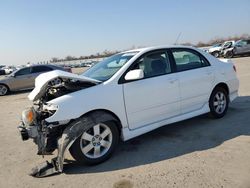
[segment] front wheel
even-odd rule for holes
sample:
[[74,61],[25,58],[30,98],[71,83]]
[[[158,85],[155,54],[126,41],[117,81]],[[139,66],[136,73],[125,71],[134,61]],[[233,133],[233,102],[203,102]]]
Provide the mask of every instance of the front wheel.
[[218,55],[220,55],[218,51],[216,51],[212,53],[213,56],[217,58],[220,56]]
[[7,94],[9,90],[7,86],[0,84],[0,96],[3,96]]
[[216,118],[220,118],[224,116],[226,114],[228,107],[229,102],[229,98],[227,93],[225,89],[218,87],[219,88],[215,88],[210,97],[209,102],[210,112],[212,116]]
[[113,122],[106,122],[102,123],[99,123],[93,126],[87,127],[86,128],[86,129],[82,134],[73,144],[70,148],[69,150],[72,156],[77,162],[85,164],[92,165],[97,164],[103,162],[109,158],[110,158],[114,150],[118,143],[119,139],[119,133],[116,124]]

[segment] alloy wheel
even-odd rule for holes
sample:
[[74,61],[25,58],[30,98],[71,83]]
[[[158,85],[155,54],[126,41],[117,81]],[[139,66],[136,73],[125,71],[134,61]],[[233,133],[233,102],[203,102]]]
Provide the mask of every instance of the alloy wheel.
[[219,91],[219,93],[218,91],[214,97],[213,103],[214,109],[217,112],[215,113],[221,114],[225,111],[227,103],[225,94],[224,93]]
[[99,158],[106,154],[109,150],[111,146],[113,137],[110,129],[107,125],[103,124],[97,124],[86,131],[82,134],[80,142],[80,147],[82,152],[86,157],[94,159]]
[[6,95],[8,91],[8,88],[6,86],[2,85],[0,85],[0,96]]

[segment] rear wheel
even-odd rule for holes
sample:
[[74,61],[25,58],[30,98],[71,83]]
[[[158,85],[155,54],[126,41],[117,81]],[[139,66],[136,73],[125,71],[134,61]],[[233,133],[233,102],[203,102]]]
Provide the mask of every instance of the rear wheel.
[[226,51],[225,57],[228,58],[233,58],[234,54],[233,55],[233,51],[228,51],[227,53]]
[[220,118],[224,116],[226,114],[228,107],[229,99],[228,94],[225,89],[221,88],[222,87],[219,87],[215,88],[210,97],[209,103],[210,111],[211,115],[216,118]]
[[7,86],[0,84],[0,96],[3,96],[7,94],[9,90]]
[[75,141],[69,150],[72,156],[76,161],[80,163],[92,165],[97,164],[103,162],[109,158],[110,158],[114,150],[118,143],[119,139],[119,133],[117,127],[114,122],[106,122],[102,123],[103,122],[87,127],[80,137]]

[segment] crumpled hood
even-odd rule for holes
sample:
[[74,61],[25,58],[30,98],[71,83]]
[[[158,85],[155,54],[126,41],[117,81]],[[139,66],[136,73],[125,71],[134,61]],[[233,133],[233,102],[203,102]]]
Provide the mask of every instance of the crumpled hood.
[[94,83],[96,84],[101,82],[101,81],[93,79],[83,76],[67,72],[59,70],[54,70],[56,71],[53,71],[41,74],[35,79],[35,87],[32,91],[28,96],[29,100],[34,101],[38,100],[40,98],[45,94],[48,83],[54,79],[58,78],[65,79],[73,79],[86,82]]
[[213,47],[208,49],[209,52],[219,51],[223,48],[221,47]]

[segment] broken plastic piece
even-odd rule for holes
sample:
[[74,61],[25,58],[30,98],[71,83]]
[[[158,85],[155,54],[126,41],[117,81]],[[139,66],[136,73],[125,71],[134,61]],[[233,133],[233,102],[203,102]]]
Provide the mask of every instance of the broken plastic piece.
[[56,158],[55,158],[51,160],[51,163],[50,163],[47,161],[33,168],[32,169],[30,174],[31,176],[39,178],[46,177],[54,175],[61,173],[58,169],[57,165]]

